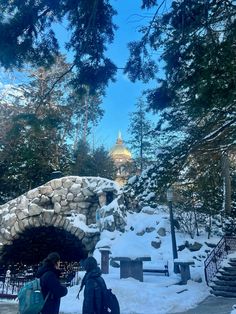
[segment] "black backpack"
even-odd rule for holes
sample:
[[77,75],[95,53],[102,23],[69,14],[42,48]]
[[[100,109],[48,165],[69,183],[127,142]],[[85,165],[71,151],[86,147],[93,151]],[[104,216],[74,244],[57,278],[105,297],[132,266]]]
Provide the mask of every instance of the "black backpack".
[[118,300],[116,296],[112,291],[111,289],[107,289],[106,286],[107,285],[103,285],[98,281],[100,280],[96,280],[96,281],[100,287],[102,292],[102,304],[103,312],[102,310],[101,314],[120,314],[120,308]]

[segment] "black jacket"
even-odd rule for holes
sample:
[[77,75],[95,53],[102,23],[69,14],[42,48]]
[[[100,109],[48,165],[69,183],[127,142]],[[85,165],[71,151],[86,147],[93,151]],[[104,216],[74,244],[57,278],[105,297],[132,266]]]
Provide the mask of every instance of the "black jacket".
[[85,286],[84,293],[84,299],[82,311],[82,314],[102,314],[102,291],[107,288],[105,282],[101,276],[101,271],[99,267],[95,268],[97,269],[90,270],[92,271],[86,273],[82,281],[81,287],[82,289],[84,285]]
[[60,298],[66,295],[67,293],[67,288],[62,285],[61,284],[59,280],[59,272],[53,265],[49,264],[46,264],[39,268],[39,269],[36,275],[37,278],[40,278],[40,281],[42,292],[44,299],[45,299],[49,292],[49,295],[42,311],[42,314],[58,314],[59,312],[60,302]]

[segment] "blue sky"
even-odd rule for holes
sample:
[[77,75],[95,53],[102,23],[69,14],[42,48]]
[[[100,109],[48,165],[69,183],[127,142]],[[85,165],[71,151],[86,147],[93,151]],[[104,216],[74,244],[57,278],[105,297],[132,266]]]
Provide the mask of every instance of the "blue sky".
[[[108,149],[109,149],[115,144],[119,131],[121,131],[122,137],[127,142],[129,135],[128,136],[129,114],[135,110],[135,105],[142,94],[142,91],[148,87],[140,82],[135,83],[131,83],[121,70],[118,70],[116,83],[110,83],[106,91],[102,106],[104,110],[104,115],[102,119],[94,130],[91,136],[91,142],[93,140],[95,147],[103,145]],[[140,10],[142,1],[137,1],[133,0],[129,1],[125,0],[111,0],[111,3],[117,11],[118,14],[115,16],[114,21],[119,27],[115,35],[115,39],[113,44],[109,46],[107,54],[118,67],[122,68],[124,67],[129,55],[129,51],[127,46],[128,42],[139,39],[138,27],[150,21],[153,16],[152,12]],[[69,61],[70,60],[70,56],[64,48],[64,43],[69,41],[70,35],[66,29],[66,25],[59,25],[55,26],[55,30],[58,34],[62,52],[66,53]],[[25,78],[18,72],[16,81],[21,81]]]
[[[103,144],[107,149],[111,148],[115,143],[119,129],[121,132],[124,140],[128,140],[128,135],[127,131],[129,122],[129,113],[135,110],[135,104],[142,93],[145,86],[140,82],[135,83],[131,83],[128,79],[122,72],[122,70],[118,70],[116,82],[109,85],[102,106],[105,111],[103,118],[94,132],[95,145],[99,145]],[[128,57],[129,53],[127,46],[128,42],[139,38],[139,34],[137,28],[142,23],[140,15],[145,16],[150,19],[151,15],[150,13],[145,13],[140,9],[141,1],[113,0],[111,2],[118,12],[118,13],[114,20],[119,28],[116,33],[114,43],[109,47],[108,54],[118,67],[123,68]]]

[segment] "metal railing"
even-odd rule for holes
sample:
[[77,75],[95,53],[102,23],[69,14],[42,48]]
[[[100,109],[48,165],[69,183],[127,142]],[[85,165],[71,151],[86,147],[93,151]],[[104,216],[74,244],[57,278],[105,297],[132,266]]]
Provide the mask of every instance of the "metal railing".
[[[4,298],[9,299],[16,299],[19,291],[25,283],[30,281],[34,279],[35,278],[33,275],[29,276],[30,275],[23,276],[16,274],[17,275],[13,275],[9,278],[6,278],[6,276],[0,276],[0,299]],[[74,266],[73,271],[68,271],[64,272],[60,278],[61,283],[66,286],[68,287],[69,286],[78,285],[80,280],[79,275],[79,268]]]
[[207,285],[209,285],[209,282],[213,279],[220,268],[223,260],[227,257],[228,254],[236,251],[236,236],[223,236],[216,246],[211,252],[206,259],[204,263],[204,267],[205,277]]
[[12,299],[16,298],[18,293],[21,288],[29,279],[25,278],[12,277],[10,280],[6,280],[5,276],[1,276],[0,279],[0,298],[3,298]]

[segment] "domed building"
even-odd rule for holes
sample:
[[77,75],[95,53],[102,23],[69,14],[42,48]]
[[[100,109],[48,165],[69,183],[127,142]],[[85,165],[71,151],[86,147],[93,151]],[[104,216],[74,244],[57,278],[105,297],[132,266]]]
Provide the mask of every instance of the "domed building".
[[110,151],[110,155],[112,158],[114,162],[117,169],[117,173],[115,181],[121,186],[125,184],[130,173],[130,168],[132,164],[132,156],[129,150],[124,146],[123,141],[121,135],[121,131],[120,133],[119,131],[118,136],[116,143],[112,148]]

